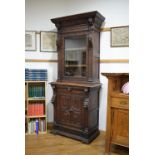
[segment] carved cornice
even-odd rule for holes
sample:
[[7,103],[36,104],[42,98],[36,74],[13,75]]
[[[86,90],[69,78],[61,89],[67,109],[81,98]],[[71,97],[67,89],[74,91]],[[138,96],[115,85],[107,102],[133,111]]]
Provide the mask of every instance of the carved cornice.
[[89,26],[90,28],[90,29],[94,30],[94,28],[98,30],[100,30],[101,23],[104,22],[105,18],[98,12],[96,11],[92,11],[94,12],[88,12],[74,15],[62,17],[56,18],[51,19],[51,21],[55,24],[59,31],[62,27],[68,27],[73,26],[79,24],[79,25],[84,24]]
[[59,23],[57,23],[55,24],[58,30],[62,29],[61,28],[61,24]]

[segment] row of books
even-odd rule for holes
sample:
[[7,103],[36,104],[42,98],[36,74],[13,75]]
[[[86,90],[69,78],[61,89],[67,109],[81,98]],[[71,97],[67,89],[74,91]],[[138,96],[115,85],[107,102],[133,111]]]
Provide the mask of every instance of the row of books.
[[28,104],[28,110],[27,115],[30,116],[38,116],[46,114],[44,112],[45,108],[44,107],[44,103],[32,103]]
[[[36,121],[37,119],[33,120],[32,119],[29,123],[28,121],[28,133],[31,134],[36,132]],[[40,120],[39,121],[39,131],[41,132],[45,132],[46,130],[46,123],[44,119]]]
[[31,69],[25,68],[25,80],[28,81],[47,81],[47,70],[45,69]]
[[45,87],[43,86],[29,86],[29,91],[28,89],[29,97],[45,97]]
[[42,132],[46,131],[46,121],[44,120],[40,120],[39,130]]

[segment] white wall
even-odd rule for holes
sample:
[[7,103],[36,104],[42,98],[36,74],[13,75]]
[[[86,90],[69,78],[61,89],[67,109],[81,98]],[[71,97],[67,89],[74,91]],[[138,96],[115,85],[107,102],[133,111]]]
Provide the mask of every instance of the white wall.
[[[50,20],[52,18],[79,13],[90,11],[95,11],[95,10],[99,11],[102,15],[106,17],[105,24],[104,22],[105,27],[111,27],[118,26],[129,25],[129,0],[71,0],[26,0],[25,3],[26,8],[25,17],[26,21],[25,28],[27,30],[43,31],[56,30],[54,24],[51,23]],[[127,47],[119,48],[110,48],[110,32],[102,32],[101,35],[100,45],[101,59],[129,59],[129,50]],[[102,131],[106,129],[106,117],[107,95],[107,86],[108,82],[106,78],[100,75],[100,80],[102,84],[102,88],[100,92],[100,106],[99,123],[99,127]],[[24,67],[31,68],[47,68],[49,73],[48,77],[48,81],[56,81],[57,77],[57,63],[26,63]],[[119,64],[116,63],[108,64],[105,63],[100,65],[100,72],[129,72],[128,66],[129,67],[127,63],[123,63]],[[25,52],[25,58],[30,59],[57,59],[57,53],[47,53],[39,52],[39,33],[37,36],[38,43],[37,41],[37,52]],[[48,118],[49,122],[53,121],[53,107],[49,102],[52,95],[52,90],[48,84],[47,91],[47,96]]]

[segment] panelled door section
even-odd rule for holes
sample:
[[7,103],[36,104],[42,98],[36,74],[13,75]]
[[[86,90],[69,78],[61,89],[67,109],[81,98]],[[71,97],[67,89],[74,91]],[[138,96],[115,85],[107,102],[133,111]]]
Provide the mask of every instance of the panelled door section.
[[84,95],[80,94],[73,94],[61,92],[58,92],[57,105],[57,111],[58,113],[57,118],[58,124],[61,124],[75,128],[83,129],[82,128],[84,123],[83,120],[84,113],[83,109]]
[[112,111],[112,141],[118,143],[120,143],[124,145],[128,145],[129,141],[128,143],[129,133],[129,115],[128,110],[113,108]]

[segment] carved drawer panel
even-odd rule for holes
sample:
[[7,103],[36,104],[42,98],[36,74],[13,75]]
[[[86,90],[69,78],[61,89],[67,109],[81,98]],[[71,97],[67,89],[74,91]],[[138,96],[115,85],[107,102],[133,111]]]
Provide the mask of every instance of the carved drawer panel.
[[77,94],[82,94],[82,96],[85,90],[84,88],[75,87],[69,86],[65,86],[63,87],[59,87],[59,92],[61,92],[65,94],[72,94],[70,93]]

